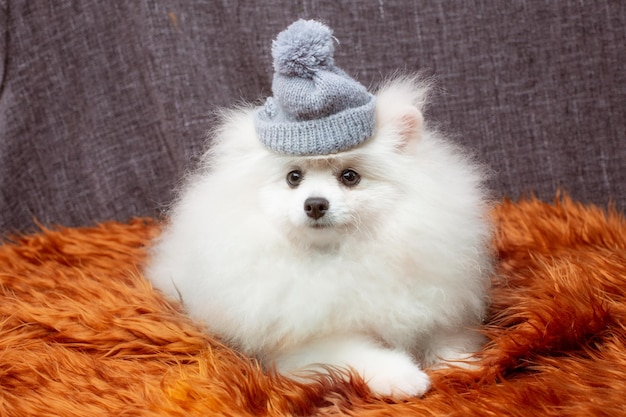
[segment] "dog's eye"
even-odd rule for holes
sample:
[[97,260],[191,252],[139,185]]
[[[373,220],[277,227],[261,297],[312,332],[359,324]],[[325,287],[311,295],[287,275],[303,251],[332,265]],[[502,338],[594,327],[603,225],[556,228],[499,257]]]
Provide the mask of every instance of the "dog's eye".
[[303,179],[303,175],[301,171],[297,170],[293,170],[287,174],[286,180],[288,184],[291,188],[294,188],[298,186]]
[[339,179],[340,182],[347,187],[352,187],[356,186],[360,182],[361,176],[355,171],[351,169],[346,169],[340,174]]

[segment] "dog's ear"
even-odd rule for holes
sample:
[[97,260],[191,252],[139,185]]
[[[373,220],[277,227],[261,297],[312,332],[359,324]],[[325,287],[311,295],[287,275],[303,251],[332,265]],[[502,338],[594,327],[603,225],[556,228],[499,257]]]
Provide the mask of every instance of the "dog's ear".
[[400,151],[404,151],[411,147],[411,145],[419,141],[421,135],[423,124],[423,116],[419,109],[413,106],[408,106],[403,108],[394,115],[390,121],[394,126],[397,136],[397,147]]

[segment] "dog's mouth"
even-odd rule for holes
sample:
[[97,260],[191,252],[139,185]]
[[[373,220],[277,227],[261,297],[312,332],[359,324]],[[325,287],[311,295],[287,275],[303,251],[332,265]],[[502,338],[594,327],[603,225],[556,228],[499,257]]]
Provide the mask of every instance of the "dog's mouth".
[[311,222],[307,225],[312,229],[319,230],[329,229],[333,227],[333,224],[329,222],[313,221],[315,222]]

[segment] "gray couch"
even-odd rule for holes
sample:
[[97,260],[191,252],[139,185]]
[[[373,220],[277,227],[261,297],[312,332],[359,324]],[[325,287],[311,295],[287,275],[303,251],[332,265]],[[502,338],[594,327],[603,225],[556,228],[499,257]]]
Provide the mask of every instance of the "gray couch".
[[172,190],[206,145],[205,132],[212,127],[214,109],[242,101],[252,101],[270,94],[270,44],[275,35],[298,17],[320,19],[332,27],[341,43],[336,53],[336,63],[365,85],[373,85],[395,71],[420,71],[437,79],[437,92],[426,114],[493,169],[491,185],[496,196],[515,198],[531,193],[550,201],[561,188],[577,200],[606,206],[611,200],[622,211],[626,206],[626,3],[621,0],[600,0],[593,2],[537,0],[491,1],[308,0],[264,2],[244,1],[143,0],[123,1],[60,1],[0,0],[0,234],[37,230],[35,224],[87,225],[107,219],[124,220],[134,216],[157,216],[172,196]]

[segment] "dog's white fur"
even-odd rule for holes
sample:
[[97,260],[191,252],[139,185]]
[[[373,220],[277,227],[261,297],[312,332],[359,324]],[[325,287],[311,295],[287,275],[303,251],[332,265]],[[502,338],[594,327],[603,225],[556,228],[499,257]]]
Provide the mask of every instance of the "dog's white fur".
[[[426,89],[416,78],[400,77],[384,85],[376,96],[376,131],[373,137],[355,149],[329,156],[297,157],[273,154],[256,137],[253,122],[254,107],[242,108],[227,112],[199,171],[190,180],[172,210],[169,224],[156,244],[146,272],[156,288],[181,301],[191,316],[205,323],[210,331],[243,351],[293,377],[321,365],[350,368],[361,375],[375,394],[399,398],[423,394],[431,383],[422,368],[467,359],[480,347],[481,338],[475,330],[484,316],[490,268],[488,206],[483,189],[481,170],[466,156],[421,121]],[[316,221],[306,215],[302,205],[308,197],[324,197],[331,203],[328,212]],[[362,175],[359,185],[345,187],[337,178],[348,167]],[[298,168],[305,178],[295,189],[287,185],[286,174]]]

